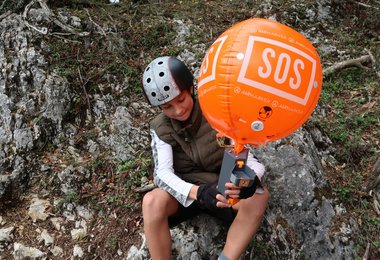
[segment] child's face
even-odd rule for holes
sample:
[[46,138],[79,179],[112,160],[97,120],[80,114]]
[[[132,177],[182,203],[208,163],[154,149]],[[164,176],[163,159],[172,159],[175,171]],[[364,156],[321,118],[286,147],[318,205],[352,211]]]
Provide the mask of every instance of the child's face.
[[186,121],[190,116],[193,108],[194,102],[191,94],[189,90],[184,90],[181,94],[174,99],[160,106],[165,115],[173,119],[175,119],[181,121]]

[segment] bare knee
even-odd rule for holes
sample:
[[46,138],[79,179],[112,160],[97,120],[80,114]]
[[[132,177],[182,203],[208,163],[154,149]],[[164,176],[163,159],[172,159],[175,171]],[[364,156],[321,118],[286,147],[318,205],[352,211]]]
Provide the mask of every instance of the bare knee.
[[162,218],[166,218],[175,212],[177,208],[177,204],[176,200],[167,193],[161,190],[156,189],[152,191],[145,194],[142,201],[142,207],[144,219]]
[[264,189],[264,192],[259,194],[256,193],[255,195],[248,199],[244,201],[244,204],[242,204],[240,210],[239,208],[239,212],[241,210],[250,215],[250,218],[260,218],[264,215],[270,196],[268,189]]
[[145,194],[142,201],[142,206],[143,214],[145,215],[150,212],[162,212],[163,210],[162,206],[162,200],[161,202],[157,196],[156,197],[153,191],[152,191]]

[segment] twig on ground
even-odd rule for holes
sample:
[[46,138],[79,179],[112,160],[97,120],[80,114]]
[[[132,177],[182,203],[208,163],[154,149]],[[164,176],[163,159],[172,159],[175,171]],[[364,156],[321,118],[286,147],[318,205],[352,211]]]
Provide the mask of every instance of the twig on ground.
[[112,22],[116,22],[115,21],[109,13],[103,8],[102,9],[108,17]]
[[0,7],[0,11],[3,9],[7,1],[8,0],[4,0]]
[[373,189],[371,189],[370,191],[369,189],[369,194],[372,198],[373,196],[373,206],[375,211],[379,216],[380,214],[380,204],[378,200],[377,201],[377,196]]
[[364,55],[358,58],[344,61],[337,63],[323,70],[323,75],[325,76],[336,73],[337,72],[349,67],[359,67],[367,70],[371,69],[369,67],[362,65],[368,63],[372,63],[372,59],[370,55]]
[[376,198],[375,194],[373,197],[374,197],[374,208],[377,214],[380,216],[380,204]]
[[378,77],[380,78],[380,70],[378,70],[378,68],[376,60],[374,56],[370,50],[366,49],[364,50],[367,52],[370,57],[372,62],[372,66],[374,69]]
[[367,52],[370,57],[371,61],[373,65],[376,64],[376,61],[371,51],[365,48],[364,50]]
[[368,258],[370,250],[371,245],[368,241],[365,253],[363,256],[362,260],[368,260]]
[[54,33],[49,34],[51,35],[58,38],[63,40],[66,41],[70,42],[75,43],[81,44],[82,42],[74,40],[69,39],[61,36],[59,35],[67,35],[69,34]]
[[12,12],[10,11],[8,11],[0,15],[0,21],[9,16]]
[[48,29],[46,27],[38,28],[30,24],[27,20],[27,15],[31,7],[32,6],[37,2],[40,4],[41,8],[45,10],[49,15],[49,18],[58,26],[65,31],[78,36],[87,36],[91,33],[87,32],[80,32],[78,31],[73,27],[69,25],[63,23],[56,18],[54,14],[47,5],[45,0],[32,0],[25,8],[23,14],[23,19],[26,25],[27,26],[32,29],[38,32],[43,34],[47,34],[48,33]]
[[74,28],[68,25],[63,23],[57,19],[53,19],[53,22],[64,30],[71,33],[72,34],[74,34],[80,36],[87,36],[91,33],[87,32],[79,32]]
[[48,30],[47,29],[46,27],[38,28],[30,24],[27,20],[27,15],[30,9],[36,2],[37,1],[33,0],[31,2],[27,4],[25,8],[22,16],[25,24],[28,27],[38,32],[39,33],[46,35]]
[[142,193],[145,192],[150,191],[156,187],[157,186],[153,183],[152,183],[145,185],[141,187],[136,188],[135,191],[136,192]]
[[106,34],[102,27],[92,20],[92,19],[88,10],[88,9],[85,8],[84,10],[85,10],[90,20],[95,26],[98,30],[100,34],[103,34],[101,35],[106,36]]
[[250,259],[254,259],[254,248],[251,248],[250,255]]
[[358,1],[350,1],[358,5],[368,8],[372,8],[378,10],[379,8],[366,4]]
[[90,113],[90,119],[92,122],[91,110],[91,106],[89,98],[85,85],[86,85],[88,81],[84,82],[82,77],[80,68],[78,67],[77,66],[78,73],[80,80],[82,88],[86,97],[86,101],[88,106],[88,110]]

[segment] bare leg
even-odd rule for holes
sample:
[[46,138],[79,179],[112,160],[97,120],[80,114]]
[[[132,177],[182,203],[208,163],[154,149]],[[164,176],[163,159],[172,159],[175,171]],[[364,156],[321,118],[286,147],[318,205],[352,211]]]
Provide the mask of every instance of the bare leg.
[[157,188],[144,195],[142,206],[144,225],[144,231],[147,241],[148,248],[153,260],[167,260],[171,259],[171,237],[168,222],[168,217],[174,214],[177,210],[179,205],[176,199],[165,191]]
[[260,226],[262,218],[265,212],[266,206],[268,202],[269,198],[269,193],[267,189],[265,189],[263,194],[256,194],[246,200],[242,200],[238,203],[233,206],[235,210],[238,210],[237,216],[231,225],[228,232],[227,236],[226,243],[223,250],[223,254],[231,260],[239,259],[239,258],[244,251],[255,234]]

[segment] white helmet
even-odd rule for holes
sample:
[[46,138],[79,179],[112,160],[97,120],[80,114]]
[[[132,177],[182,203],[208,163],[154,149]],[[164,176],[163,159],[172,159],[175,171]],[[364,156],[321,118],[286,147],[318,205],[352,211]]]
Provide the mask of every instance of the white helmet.
[[172,100],[180,94],[183,90],[191,88],[193,85],[193,75],[183,62],[174,57],[166,56],[154,59],[146,68],[143,74],[143,91],[149,103],[153,106],[157,106],[162,105]]

